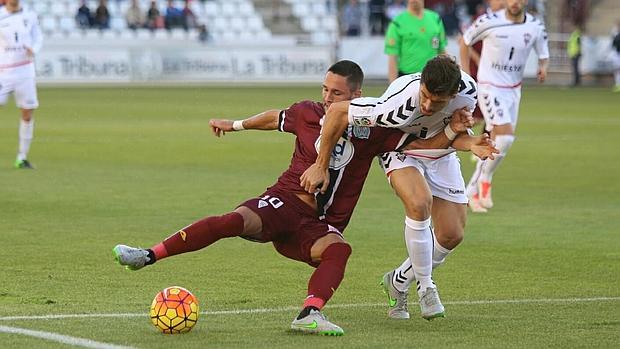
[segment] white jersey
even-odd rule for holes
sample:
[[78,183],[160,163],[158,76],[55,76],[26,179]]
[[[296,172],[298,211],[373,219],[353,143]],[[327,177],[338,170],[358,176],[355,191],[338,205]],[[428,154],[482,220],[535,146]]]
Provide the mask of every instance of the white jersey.
[[[361,126],[397,128],[418,138],[425,139],[431,138],[441,132],[450,121],[454,112],[460,109],[467,108],[471,113],[475,109],[477,98],[477,88],[476,83],[472,77],[461,70],[461,81],[458,93],[443,109],[427,116],[420,112],[420,88],[421,74],[417,73],[403,76],[393,81],[383,95],[379,98],[365,97],[357,98],[351,101],[348,116],[350,124]],[[432,152],[433,157],[438,157],[454,151],[454,149],[442,150]],[[421,153],[425,151],[415,151]]]
[[28,56],[26,48],[28,48],[35,54],[39,51],[42,45],[42,36],[37,17],[35,13],[22,9],[14,13],[9,13],[5,7],[0,8],[0,78],[34,78],[35,74],[35,70],[33,58]]
[[464,44],[471,45],[482,40],[483,44],[477,78],[479,84],[487,84],[498,87],[509,88],[520,86],[527,60],[533,47],[539,59],[549,59],[549,53],[546,30],[543,23],[527,12],[523,23],[515,23],[506,19],[504,10],[480,16],[463,34]]

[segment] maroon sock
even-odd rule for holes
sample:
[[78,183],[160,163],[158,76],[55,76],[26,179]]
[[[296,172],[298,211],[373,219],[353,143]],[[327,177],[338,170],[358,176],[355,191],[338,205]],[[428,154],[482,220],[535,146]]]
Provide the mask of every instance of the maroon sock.
[[236,212],[232,212],[221,216],[211,216],[198,221],[180,230],[166,239],[161,243],[154,246],[151,249],[154,253],[157,260],[170,256],[198,250],[210,245],[222,238],[238,236],[243,232],[244,224],[243,216]]
[[345,243],[333,243],[325,249],[321,256],[321,262],[312,275],[308,284],[308,296],[304,303],[304,307],[309,306],[313,306],[321,309],[326,302],[330,299],[335,291],[339,286],[343,278],[347,261],[352,251],[350,246]]

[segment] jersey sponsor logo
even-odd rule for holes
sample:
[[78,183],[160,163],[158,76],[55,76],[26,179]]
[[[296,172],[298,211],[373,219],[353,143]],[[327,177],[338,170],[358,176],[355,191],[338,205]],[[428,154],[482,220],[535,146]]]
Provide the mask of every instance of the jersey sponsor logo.
[[464,190],[460,189],[448,189],[449,193],[454,195],[457,194],[464,194]]
[[526,45],[530,42],[532,37],[530,33],[525,33],[524,36],[524,41]]
[[359,139],[368,139],[370,135],[370,129],[369,127],[353,126],[352,130],[355,137]]
[[[349,141],[341,137],[337,142],[332,152],[330,162],[330,168],[335,170],[339,170],[345,167],[352,159],[354,155],[354,149],[353,144]],[[320,143],[321,137],[319,137],[315,143],[315,147],[318,154],[320,147]]]
[[493,69],[504,72],[521,72],[523,69],[523,65],[518,65],[504,64],[496,62],[493,62],[491,66],[492,68]]
[[353,121],[354,125],[363,127],[367,127],[371,125],[371,122],[369,118],[368,117],[358,116],[353,116]]

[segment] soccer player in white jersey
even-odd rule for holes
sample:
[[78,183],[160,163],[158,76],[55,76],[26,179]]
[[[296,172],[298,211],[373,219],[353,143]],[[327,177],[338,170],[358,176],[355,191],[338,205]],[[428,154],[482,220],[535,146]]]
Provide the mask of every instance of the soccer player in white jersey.
[[17,107],[21,109],[21,120],[19,130],[19,148],[15,168],[33,168],[27,157],[32,140],[34,127],[33,112],[39,105],[36,92],[34,58],[42,45],[42,37],[36,14],[23,9],[20,4],[19,0],[7,0],[4,7],[0,8],[0,105],[6,104],[9,96],[13,92]]
[[[410,318],[406,304],[410,284],[416,280],[422,318],[444,317],[444,310],[435,285],[431,278],[432,269],[442,264],[447,256],[462,240],[466,216],[466,205],[465,184],[461,174],[459,161],[453,149],[386,153],[381,156],[381,164],[392,186],[403,202],[406,211],[405,228],[405,239],[409,256],[399,267],[385,274],[382,284],[389,297],[390,308],[388,315],[392,318]],[[421,73],[406,75],[395,80],[380,98],[357,98],[352,101],[332,104],[328,112],[322,131],[320,152],[315,163],[301,176],[302,184],[310,193],[320,187],[322,192],[330,181],[325,170],[333,145],[348,123],[359,126],[375,126],[399,128],[422,139],[426,139],[442,133],[452,141],[457,135],[448,124],[453,117],[468,118],[469,125],[473,124],[471,113],[476,106],[477,91],[475,81],[460,69],[451,57],[440,55],[428,62]],[[434,221],[436,238],[430,226],[431,217]]]
[[533,47],[539,59],[537,77],[540,82],[544,82],[547,72],[547,66],[549,54],[546,31],[543,23],[525,11],[527,0],[506,0],[506,9],[482,16],[471,25],[463,35],[460,52],[462,67],[467,70],[469,63],[469,47],[479,41],[484,42],[477,76],[480,96],[478,103],[485,119],[486,127],[500,152],[494,160],[478,161],[475,171],[467,187],[467,194],[470,200],[470,208],[475,212],[485,212],[494,205],[491,196],[491,183],[493,175],[515,140],[514,134],[517,122],[521,91],[521,86],[525,64]]

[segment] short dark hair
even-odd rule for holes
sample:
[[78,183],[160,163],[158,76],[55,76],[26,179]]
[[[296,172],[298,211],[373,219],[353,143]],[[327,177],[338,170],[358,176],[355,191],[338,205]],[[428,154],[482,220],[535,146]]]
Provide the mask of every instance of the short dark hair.
[[455,60],[451,56],[445,55],[439,55],[428,61],[422,71],[421,78],[421,84],[424,84],[427,90],[433,95],[446,96],[454,95],[458,92],[461,79],[461,71]]
[[346,78],[349,88],[353,91],[361,89],[363,83],[364,75],[362,70],[360,66],[356,63],[352,61],[348,60],[341,60],[332,65],[328,70],[328,71]]

